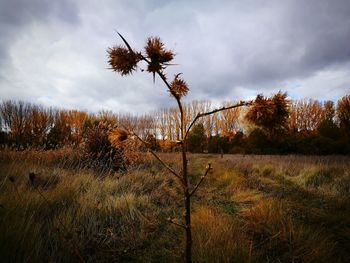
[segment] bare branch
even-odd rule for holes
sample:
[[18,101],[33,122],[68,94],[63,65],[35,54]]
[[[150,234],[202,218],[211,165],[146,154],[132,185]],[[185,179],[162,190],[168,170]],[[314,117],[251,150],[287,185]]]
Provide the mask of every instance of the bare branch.
[[[162,72],[158,71],[157,72],[157,73],[163,81],[167,87],[169,91],[176,100],[178,105],[178,107],[180,111],[182,121],[181,122],[183,125],[183,108],[180,99],[172,89],[170,84],[168,82],[165,76]],[[181,127],[181,133],[183,133],[183,127]],[[183,135],[182,137],[182,141],[184,139]]]
[[224,107],[207,112],[203,113],[198,113],[189,126],[186,131],[184,138],[184,140],[186,139],[190,130],[196,122],[197,120],[201,118],[218,112],[235,108],[245,106],[249,106],[253,104],[253,101],[248,101],[246,102],[242,101],[238,103],[227,107]]
[[204,179],[212,168],[211,166],[211,162],[210,164],[209,162],[206,168],[206,170],[204,174],[201,178],[200,180],[195,187],[191,192],[190,195],[191,196],[196,192],[200,185],[203,181]]
[[[182,120],[182,124],[183,122],[183,117],[184,113],[183,112],[183,108],[180,99],[172,89],[171,86],[167,80],[165,76],[161,71],[157,70],[156,72],[158,75],[162,80],[167,87],[169,91],[176,100],[179,108]],[[142,55],[141,54],[142,61],[143,59],[146,63],[150,64],[150,62],[147,58]],[[184,131],[183,127],[181,128],[182,132],[181,130],[182,134]],[[181,75],[183,73],[179,73],[177,76]],[[182,136],[182,139],[184,139],[184,136]],[[127,44],[126,40],[125,43]]]
[[162,160],[161,159],[154,151],[149,148],[149,144],[146,142],[141,138],[134,132],[130,132],[132,135],[136,137],[139,141],[143,143],[154,157],[170,172],[178,178],[182,183],[182,177],[168,165]]

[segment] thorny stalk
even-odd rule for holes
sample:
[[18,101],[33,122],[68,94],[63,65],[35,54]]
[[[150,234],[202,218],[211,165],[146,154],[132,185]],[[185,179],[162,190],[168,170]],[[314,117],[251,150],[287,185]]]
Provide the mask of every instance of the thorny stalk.
[[201,178],[197,184],[191,192],[190,195],[191,196],[195,193],[205,178],[211,169],[214,169],[211,167],[211,163],[208,163],[206,170],[203,176],[201,176]]
[[[122,75],[130,74],[136,67],[138,62],[142,60],[148,64],[147,71],[153,74],[153,79],[156,73],[163,82],[174,99],[175,97],[180,114],[180,139],[182,162],[182,168],[181,173],[177,172],[163,161],[155,152],[149,149],[152,155],[172,174],[179,179],[183,188],[185,212],[184,214],[185,220],[185,225],[178,223],[172,219],[168,219],[169,222],[185,229],[186,233],[186,238],[185,257],[187,263],[192,263],[192,243],[191,220],[191,196],[194,195],[212,168],[209,163],[204,174],[190,192],[190,187],[188,177],[188,163],[186,150],[188,135],[191,129],[198,119],[222,111],[244,106],[252,105],[251,101],[246,102],[242,101],[232,106],[219,108],[214,110],[202,113],[198,113],[186,130],[185,124],[185,117],[183,107],[181,101],[181,97],[186,95],[188,90],[186,82],[178,79],[179,74],[176,75],[173,82],[169,83],[163,70],[168,66],[174,55],[171,51],[166,51],[163,44],[159,38],[149,38],[147,45],[145,48],[147,55],[144,55],[140,52],[138,53],[134,51],[124,37],[119,32],[118,34],[128,49],[117,47],[108,50],[110,59],[109,62],[113,70],[118,72]],[[148,147],[149,145],[136,134],[132,132],[135,137]]]

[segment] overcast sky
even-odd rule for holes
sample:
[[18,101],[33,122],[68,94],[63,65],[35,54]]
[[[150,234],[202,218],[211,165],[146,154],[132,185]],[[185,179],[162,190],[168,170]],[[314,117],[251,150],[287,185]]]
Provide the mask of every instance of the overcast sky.
[[254,0],[221,1],[111,0],[0,0],[0,99],[20,99],[45,105],[94,111],[105,109],[120,112],[144,113],[162,107],[175,105],[160,81],[152,82],[152,76],[139,70],[131,76],[121,77],[108,69],[106,48],[122,43],[115,32],[120,32],[135,49],[142,49],[148,36],[159,36],[168,48],[176,52],[174,63],[179,64],[169,68],[169,76],[181,71],[191,90],[185,100],[210,99],[214,101],[249,99],[260,93],[270,95],[278,90],[287,91],[291,98],[337,99],[350,92],[350,0]]

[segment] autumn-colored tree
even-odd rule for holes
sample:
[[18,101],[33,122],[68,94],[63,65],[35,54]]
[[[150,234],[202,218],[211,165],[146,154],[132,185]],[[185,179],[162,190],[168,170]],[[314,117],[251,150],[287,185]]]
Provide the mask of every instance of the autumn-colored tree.
[[324,120],[321,121],[317,129],[318,135],[331,139],[335,140],[339,139],[340,135],[339,127],[335,124],[335,110],[333,101],[326,101],[323,106],[324,108]]
[[53,109],[49,108],[50,109],[45,109],[44,107],[36,105],[32,105],[28,118],[30,119],[27,121],[28,125],[27,133],[30,141],[29,144],[34,147],[45,147],[46,142],[48,133],[52,127],[54,119],[53,116]]
[[142,139],[146,139],[149,135],[155,136],[155,124],[156,126],[155,121],[153,117],[149,115],[144,115],[136,117],[135,118],[135,124],[133,129]]
[[277,139],[279,135],[280,135],[286,132],[287,128],[289,113],[289,101],[286,93],[279,92],[270,98],[265,97],[262,95],[258,95],[255,100],[252,106],[246,114],[245,117],[248,121],[263,129],[270,138]]
[[[241,111],[241,109],[239,108],[234,108],[220,113],[219,121],[218,126],[219,124],[219,130],[221,131],[221,135],[224,136],[231,136],[235,134],[239,129],[239,119]],[[227,101],[222,103],[223,107],[234,104],[232,103],[234,102]]]
[[317,128],[324,119],[325,110],[324,109],[319,101],[310,99],[308,100],[302,99],[304,100],[297,100],[292,102],[290,109],[289,128],[291,132],[305,134],[303,135],[314,134]]
[[335,116],[335,112],[334,103],[333,101],[329,101],[329,100],[324,102],[324,116],[325,120],[335,121],[334,120]]
[[79,145],[81,142],[83,138],[84,125],[89,115],[85,112],[74,110],[70,110],[66,112],[66,118],[65,122],[67,127],[67,124],[70,128],[70,142],[75,145]]
[[47,143],[46,147],[51,149],[56,148],[62,147],[62,146],[70,143],[71,139],[71,127],[70,125],[67,111],[63,110],[58,110],[54,112],[54,117],[53,124],[48,133],[47,138]]
[[345,134],[348,136],[350,136],[350,95],[346,95],[337,101],[337,119],[338,117],[340,127],[344,133]]

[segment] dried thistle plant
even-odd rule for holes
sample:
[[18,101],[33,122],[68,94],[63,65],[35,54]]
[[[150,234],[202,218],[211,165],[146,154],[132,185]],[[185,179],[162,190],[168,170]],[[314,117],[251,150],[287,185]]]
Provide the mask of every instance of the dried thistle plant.
[[143,163],[146,157],[140,151],[141,146],[139,141],[134,138],[126,129],[116,128],[109,132],[108,139],[113,147],[119,150],[121,158],[119,160],[123,162],[118,165],[126,168],[135,167]]
[[[199,188],[205,178],[212,169],[211,164],[206,167],[204,174],[196,184],[190,185],[188,174],[188,162],[186,150],[189,131],[199,119],[218,112],[252,104],[249,102],[240,102],[234,105],[213,110],[208,112],[198,113],[188,127],[185,127],[185,116],[181,99],[186,96],[189,90],[188,86],[184,79],[180,78],[181,73],[176,75],[171,83],[168,82],[164,71],[173,59],[175,55],[172,51],[165,49],[164,43],[157,37],[149,37],[144,48],[144,53],[133,51],[129,44],[122,35],[118,33],[127,48],[119,47],[114,51],[113,49],[108,49],[109,57],[109,63],[114,71],[118,72],[122,75],[127,75],[137,68],[138,62],[143,61],[147,64],[147,71],[153,74],[153,78],[158,75],[176,101],[178,106],[181,118],[180,127],[180,139],[179,144],[181,148],[182,166],[181,171],[176,171],[162,160],[155,152],[149,149],[151,153],[169,172],[177,178],[179,183],[183,189],[185,213],[184,214],[184,223],[178,223],[179,220],[173,219],[169,219],[168,221],[184,229],[186,233],[186,240],[185,255],[187,263],[192,262],[192,243],[191,220],[191,198]],[[149,144],[133,132],[129,132],[147,147],[149,147]],[[117,142],[121,141],[124,137],[116,132],[115,136]]]
[[122,142],[128,139],[128,132],[124,129],[118,128],[113,130],[109,133],[108,138],[112,145],[116,145],[120,142]]

